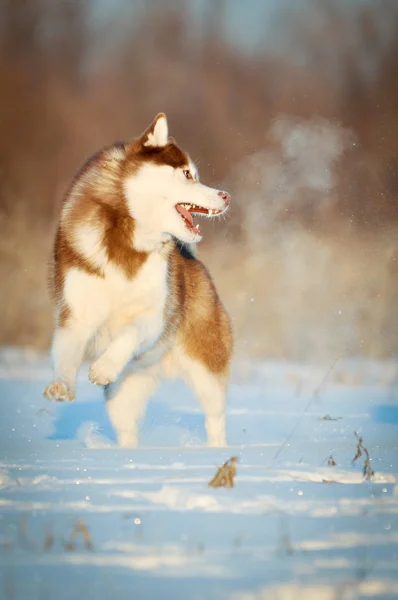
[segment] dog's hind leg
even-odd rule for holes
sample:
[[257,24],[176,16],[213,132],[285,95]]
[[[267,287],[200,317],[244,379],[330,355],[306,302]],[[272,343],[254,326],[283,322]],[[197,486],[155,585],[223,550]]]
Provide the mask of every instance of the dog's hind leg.
[[116,382],[106,386],[105,390],[106,404],[109,417],[113,425],[117,435],[118,445],[125,447],[134,447],[138,445],[139,422],[145,410],[147,402],[149,398],[157,387],[158,379],[155,373],[150,370],[145,371],[130,373],[121,376]]
[[204,369],[202,373],[192,373],[191,378],[192,386],[203,409],[205,414],[205,423],[208,445],[214,447],[224,447],[227,445],[226,432],[226,417],[225,413],[226,407],[226,385],[224,380],[219,376],[215,375]]
[[226,432],[226,394],[227,384],[226,377],[222,374],[212,373],[205,364],[185,356],[180,358],[179,364],[182,366],[184,378],[193,389],[205,413],[205,423],[208,445],[214,447],[224,447],[227,445]]

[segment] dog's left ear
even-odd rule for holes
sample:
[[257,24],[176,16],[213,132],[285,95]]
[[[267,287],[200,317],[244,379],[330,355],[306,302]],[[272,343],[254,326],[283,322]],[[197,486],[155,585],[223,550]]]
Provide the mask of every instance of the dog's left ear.
[[152,123],[142,135],[141,138],[141,142],[144,146],[151,147],[162,147],[166,145],[168,141],[168,125],[166,115],[163,113],[159,113],[155,118]]

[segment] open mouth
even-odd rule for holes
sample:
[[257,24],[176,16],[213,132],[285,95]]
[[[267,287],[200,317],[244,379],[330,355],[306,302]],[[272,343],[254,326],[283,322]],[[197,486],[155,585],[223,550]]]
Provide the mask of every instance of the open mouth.
[[193,219],[192,214],[203,214],[209,216],[216,216],[225,211],[222,210],[208,209],[198,206],[194,204],[185,203],[183,204],[177,204],[175,207],[176,209],[183,219],[186,226],[189,230],[199,235],[199,225],[195,225]]

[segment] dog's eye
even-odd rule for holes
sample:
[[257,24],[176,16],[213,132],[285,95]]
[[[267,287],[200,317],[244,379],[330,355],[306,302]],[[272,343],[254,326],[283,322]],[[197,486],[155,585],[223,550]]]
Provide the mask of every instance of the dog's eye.
[[190,170],[184,170],[183,173],[186,178],[187,179],[191,179],[192,181],[193,177],[191,173]]

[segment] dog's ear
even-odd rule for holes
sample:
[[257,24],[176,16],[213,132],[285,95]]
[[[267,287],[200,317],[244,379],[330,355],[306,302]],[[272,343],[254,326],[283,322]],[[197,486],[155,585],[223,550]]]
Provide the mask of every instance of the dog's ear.
[[152,123],[145,131],[142,135],[140,139],[142,145],[149,147],[161,147],[165,146],[168,142],[168,125],[166,115],[163,113],[159,113],[155,118]]

